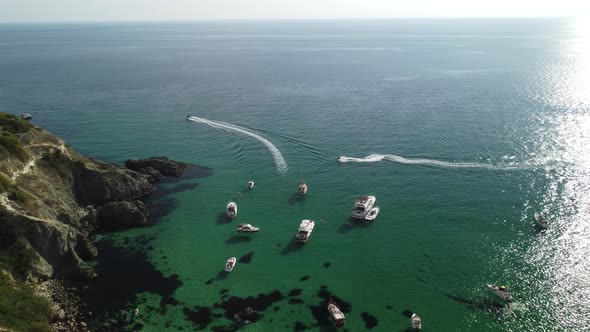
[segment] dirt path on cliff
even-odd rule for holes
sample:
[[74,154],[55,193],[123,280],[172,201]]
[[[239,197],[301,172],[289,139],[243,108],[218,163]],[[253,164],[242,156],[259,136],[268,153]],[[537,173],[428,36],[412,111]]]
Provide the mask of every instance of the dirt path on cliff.
[[[11,177],[12,181],[16,181],[19,176],[30,173],[33,168],[37,162],[42,156],[33,155],[31,159],[25,164],[23,168],[14,172]],[[51,147],[59,150],[63,153],[68,156],[69,159],[72,159],[67,149],[63,143],[58,145],[53,144],[49,144],[33,144],[24,146],[25,148],[36,147]]]

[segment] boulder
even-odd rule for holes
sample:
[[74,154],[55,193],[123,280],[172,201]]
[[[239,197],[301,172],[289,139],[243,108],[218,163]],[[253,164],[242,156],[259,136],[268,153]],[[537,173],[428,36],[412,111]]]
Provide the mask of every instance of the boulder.
[[152,167],[146,167],[139,169],[138,172],[147,176],[150,182],[154,182],[158,181],[164,177],[160,172]]
[[136,200],[134,201],[111,202],[101,207],[98,212],[98,220],[100,225],[107,228],[128,227],[140,226],[144,225],[148,222],[149,212],[143,202]]
[[153,168],[163,175],[166,176],[180,177],[186,168],[190,167],[190,164],[175,161],[169,159],[165,157],[151,157],[149,158],[136,160],[130,159],[125,162],[125,166],[131,170],[139,172],[143,169]]

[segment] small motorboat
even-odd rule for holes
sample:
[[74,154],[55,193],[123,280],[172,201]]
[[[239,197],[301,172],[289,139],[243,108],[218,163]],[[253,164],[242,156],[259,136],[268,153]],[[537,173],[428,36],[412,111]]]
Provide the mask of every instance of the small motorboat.
[[32,119],[32,115],[28,113],[22,113],[21,115],[21,119],[26,120],[30,120]]
[[248,180],[247,187],[248,189],[252,189],[254,185],[254,181],[250,180],[249,182]]
[[547,229],[548,227],[548,222],[540,213],[536,212],[534,214],[535,222],[539,227],[543,229]]
[[380,211],[380,210],[379,206],[373,206],[375,207],[371,208],[365,217],[365,221],[370,223],[371,222],[375,219]]
[[303,179],[298,188],[298,194],[300,197],[304,196],[307,192],[308,188],[305,182],[304,183]]
[[259,227],[252,226],[251,224],[241,224],[237,226],[237,231],[240,232],[257,232],[259,231]]
[[231,200],[227,205],[226,210],[226,214],[228,218],[234,218],[237,216],[238,210],[237,205],[235,202],[231,202]]
[[330,300],[327,305],[328,312],[330,313],[330,317],[336,327],[344,327],[345,325],[345,317],[334,301],[330,299]]
[[225,266],[225,272],[231,272],[235,266],[237,260],[236,257],[232,257],[228,259]]
[[420,331],[422,327],[421,324],[421,318],[415,313],[413,313],[411,317],[411,321],[412,329],[417,330],[415,331]]
[[488,284],[487,286],[489,290],[497,296],[506,301],[510,301],[512,298],[511,294],[509,291],[508,287],[504,286],[498,286],[494,284]]
[[300,224],[298,231],[294,239],[298,242],[307,242],[315,226],[315,222],[312,220],[304,219]]

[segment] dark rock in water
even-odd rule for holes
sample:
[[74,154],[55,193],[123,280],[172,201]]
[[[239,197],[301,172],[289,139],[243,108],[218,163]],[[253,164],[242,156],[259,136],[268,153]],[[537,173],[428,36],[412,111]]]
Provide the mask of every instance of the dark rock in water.
[[98,219],[101,226],[108,228],[110,228],[140,226],[145,225],[148,221],[149,213],[143,202],[137,200],[130,202],[126,201],[120,202],[112,202],[105,205],[99,209]]
[[[223,309],[227,318],[232,319],[235,314],[241,312],[245,308],[249,307],[254,309],[256,311],[263,311],[274,303],[280,301],[285,298],[280,291],[276,290],[268,294],[261,293],[256,297],[250,296],[245,298],[241,298],[233,296],[226,300],[215,304],[213,307]],[[251,322],[256,320],[250,319]]]
[[322,285],[321,284],[320,289],[324,290],[327,289],[327,285]]
[[306,275],[302,277],[298,280],[301,281],[305,281],[309,279],[311,277],[308,275]]
[[222,295],[227,293],[230,291],[227,289],[221,289],[219,294]]
[[158,171],[161,175],[168,176],[180,177],[186,168],[191,166],[188,164],[171,160],[165,157],[151,157],[146,159],[134,160],[130,159],[125,162],[125,166],[130,169],[136,171],[140,172],[140,170],[145,169],[151,168]]
[[174,298],[170,296],[165,296],[161,298],[160,303],[160,307],[164,307],[168,305],[175,306],[179,304],[179,301]]
[[191,321],[197,330],[203,330],[216,318],[220,316],[213,314],[210,308],[206,307],[196,306],[192,308],[194,309],[183,308],[183,312],[187,319]]
[[391,310],[392,308],[392,306],[391,305],[387,305],[386,308],[387,309]]
[[138,322],[134,324],[131,329],[133,330],[131,331],[141,331],[143,327],[143,324]]
[[298,296],[302,293],[302,289],[298,288],[300,289],[293,289],[289,292],[288,296],[292,297],[297,296]]
[[361,317],[363,320],[367,329],[371,329],[377,326],[378,324],[378,319],[374,316],[366,312],[361,313]]
[[80,234],[78,237],[76,245],[75,250],[79,257],[84,260],[90,260],[94,258],[98,255],[98,251],[96,247],[92,244],[90,240]]
[[329,268],[331,266],[331,262],[326,262],[322,265],[326,268]]
[[298,321],[296,321],[294,327],[293,326],[294,331],[303,331],[307,329],[308,329],[308,327],[302,323]]
[[146,168],[141,168],[136,171],[147,176],[150,182],[154,182],[158,181],[164,177],[160,172],[152,167],[144,167]]
[[239,258],[238,262],[240,263],[247,264],[251,262],[253,254],[255,253],[251,252],[247,254],[246,254]]
[[291,304],[300,304],[304,303],[304,301],[300,299],[296,298],[292,298],[290,299],[289,299],[288,303]]

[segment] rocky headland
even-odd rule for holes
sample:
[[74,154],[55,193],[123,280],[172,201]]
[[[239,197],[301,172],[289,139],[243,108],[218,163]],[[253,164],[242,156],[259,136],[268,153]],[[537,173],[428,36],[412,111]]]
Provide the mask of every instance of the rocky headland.
[[[53,330],[87,330],[86,323],[77,319],[77,314],[84,306],[76,296],[75,290],[64,286],[63,280],[84,281],[92,282],[97,275],[95,271],[87,262],[101,254],[88,237],[96,230],[110,230],[123,227],[140,227],[149,223],[150,218],[149,211],[142,199],[156,190],[153,183],[165,177],[180,177],[191,165],[159,157],[125,161],[126,168],[116,164],[103,162],[79,154],[62,140],[43,129],[32,125],[12,115],[0,113],[0,275],[6,275],[6,283],[21,282],[24,288],[32,288],[49,298],[51,309],[48,313],[51,317]],[[0,322],[0,328],[12,328],[6,323]]]

